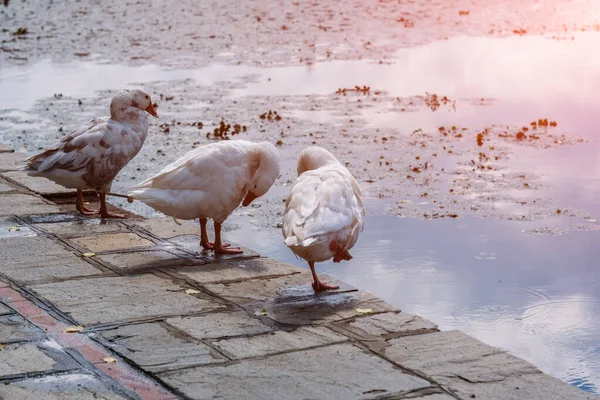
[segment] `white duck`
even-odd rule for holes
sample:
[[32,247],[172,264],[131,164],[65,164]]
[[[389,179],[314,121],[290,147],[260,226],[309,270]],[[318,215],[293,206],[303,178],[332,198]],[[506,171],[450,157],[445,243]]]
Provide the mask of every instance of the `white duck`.
[[319,147],[309,147],[302,152],[298,161],[297,171],[299,175],[291,189],[286,201],[282,230],[285,243],[296,255],[308,261],[313,277],[313,287],[315,291],[334,289],[339,287],[320,282],[316,273],[314,263],[325,261],[333,257],[334,262],[352,259],[349,251],[357,241],[359,234],[363,229],[365,209],[358,183],[347,169],[328,151]]
[[[221,227],[226,218],[241,204],[246,207],[255,199],[268,191],[278,176],[280,168],[278,153],[274,145],[267,142],[257,143],[241,140],[217,142],[202,146],[186,154],[176,161],[162,169],[159,173],[129,190],[129,195],[133,198],[140,200],[156,210],[178,219],[192,219],[199,218],[201,234],[200,245],[205,249],[212,249],[218,254],[231,254],[242,253],[242,249],[229,247],[221,242]],[[208,218],[214,219],[215,239],[214,243],[209,242],[206,227]]]
[[[109,217],[125,218],[125,215],[109,212],[106,203],[106,193],[110,192],[113,179],[126,164],[137,155],[145,140],[148,130],[148,119],[144,111],[157,118],[157,113],[148,94],[141,90],[122,90],[116,93],[110,104],[110,118],[105,117],[93,119],[89,124],[79,127],[61,139],[60,142],[25,160],[26,165],[22,167],[29,175],[45,177],[65,187],[77,189],[76,209],[84,215],[100,214],[102,218]],[[90,189],[97,191],[100,195],[100,211],[86,209],[81,191]]]

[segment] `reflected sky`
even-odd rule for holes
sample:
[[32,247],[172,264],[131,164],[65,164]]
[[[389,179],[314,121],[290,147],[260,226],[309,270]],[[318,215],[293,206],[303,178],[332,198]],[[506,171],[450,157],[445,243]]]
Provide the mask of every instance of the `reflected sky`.
[[[577,34],[574,40],[553,40],[543,37],[475,38],[459,37],[419,47],[399,50],[391,65],[367,61],[334,61],[305,66],[262,69],[244,66],[214,66],[193,70],[166,70],[153,66],[135,67],[88,63],[51,64],[45,61],[31,66],[0,69],[0,109],[28,110],[38,99],[58,93],[74,97],[92,96],[96,90],[118,88],[135,83],[190,78],[207,85],[253,74],[252,81],[234,92],[234,96],[331,94],[341,87],[364,85],[398,96],[413,96],[431,92],[457,100],[487,98],[490,104],[482,107],[463,100],[452,110],[401,112],[378,107],[363,110],[363,116],[376,127],[399,127],[406,133],[418,128],[429,129],[451,125],[475,127],[493,124],[524,124],[541,117],[558,121],[559,130],[594,141],[546,150],[518,147],[513,149],[512,168],[542,175],[545,186],[540,189],[540,196],[554,199],[564,208],[583,208],[594,218],[600,217],[600,147],[598,143],[600,68],[600,34]],[[383,203],[370,199],[365,231],[353,250],[351,262],[318,264],[318,270],[370,291],[405,311],[422,315],[439,324],[442,329],[460,329],[489,344],[501,347],[532,362],[544,371],[595,393],[600,383],[600,289],[599,284],[600,230],[573,231],[563,235],[535,235],[523,233],[548,221],[529,223],[472,217],[430,221],[382,216]],[[229,221],[241,228],[226,233],[226,238],[280,260],[307,267],[283,245],[279,229],[266,229],[238,211]],[[303,112],[300,118],[324,120],[331,117],[327,111]],[[551,223],[562,224],[560,216]]]
[[[598,265],[600,232],[578,232],[563,236],[538,236],[521,233],[529,224],[469,217],[458,220],[419,221],[380,216],[367,217],[365,231],[352,252],[354,259],[346,263],[335,264],[331,262],[318,264],[318,270],[374,293],[403,310],[421,315],[438,323],[442,329],[461,329],[491,345],[505,349],[530,361],[543,370],[593,392],[600,379],[600,298]],[[264,254],[306,268],[306,263],[298,259],[281,244],[281,232],[277,229],[265,230],[249,228],[248,217],[238,216],[231,220],[244,228],[227,233],[227,238],[253,248]],[[369,210],[378,208],[371,202]]]

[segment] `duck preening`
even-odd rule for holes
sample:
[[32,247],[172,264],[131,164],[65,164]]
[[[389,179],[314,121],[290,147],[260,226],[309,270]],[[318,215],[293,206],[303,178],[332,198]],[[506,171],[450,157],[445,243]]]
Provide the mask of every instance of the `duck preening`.
[[301,152],[297,168],[298,177],[292,187],[286,201],[282,230],[285,244],[297,255],[308,262],[313,276],[313,287],[315,291],[338,289],[338,287],[320,282],[315,270],[315,262],[321,262],[333,258],[334,262],[352,259],[349,251],[355,244],[364,226],[365,209],[359,185],[350,172],[328,151],[319,147],[310,147]]
[[[265,194],[273,184],[279,174],[280,164],[277,150],[274,145],[267,142],[257,143],[241,140],[217,142],[205,145],[189,152],[171,164],[162,169],[159,173],[130,189],[128,195],[134,199],[140,200],[156,210],[177,219],[199,219],[201,236],[200,245],[205,249],[212,249],[218,254],[231,254],[242,253],[242,249],[230,247],[221,241],[221,227],[226,218],[241,204],[246,207],[255,199]],[[210,217],[214,221],[215,239],[213,243],[208,240],[207,221]]]

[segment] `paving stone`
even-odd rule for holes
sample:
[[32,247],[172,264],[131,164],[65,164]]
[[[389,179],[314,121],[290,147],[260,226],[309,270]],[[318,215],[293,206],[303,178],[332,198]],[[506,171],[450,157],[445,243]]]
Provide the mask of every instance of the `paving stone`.
[[302,269],[289,264],[283,263],[267,258],[257,258],[237,261],[233,262],[225,262],[213,263],[187,268],[177,272],[202,284],[207,284],[221,282],[231,282],[254,278],[261,278],[294,274],[303,271]]
[[35,177],[27,175],[26,172],[18,171],[9,172],[3,173],[3,176],[12,180],[32,191],[43,195],[58,194],[71,193],[76,194],[76,189],[69,189],[57,184],[50,180],[42,177]]
[[47,232],[59,235],[67,236],[78,235],[76,236],[123,231],[125,228],[117,222],[113,220],[96,218],[91,218],[82,220],[65,222],[45,223],[35,225]]
[[0,217],[0,240],[18,237],[28,237],[37,235],[32,229],[27,226],[23,225],[12,218],[6,217]]
[[222,340],[211,343],[217,348],[223,351],[229,356],[234,359],[240,359],[267,355],[279,353],[286,351],[306,349],[312,347],[344,342],[348,340],[347,337],[337,334],[330,330],[324,327],[308,327],[304,328],[299,328],[291,332],[283,331],[276,331],[264,334],[247,337],[242,337]]
[[59,307],[62,311],[72,315],[75,320],[84,325],[137,320],[153,317],[190,314],[223,309],[226,307],[214,301],[201,298],[197,295],[191,295],[184,293],[185,289],[169,280],[160,278],[151,274],[144,274],[135,276],[94,278],[30,286],[34,291]]
[[0,193],[9,192],[15,190],[14,188],[4,183],[0,183]]
[[40,350],[35,344],[29,343],[23,344],[10,344],[5,346],[0,352],[0,376],[15,375],[25,373],[51,370],[55,367],[56,361]]
[[195,234],[199,234],[199,220],[192,221],[180,220],[181,225],[176,224],[171,217],[165,217],[163,218],[155,218],[142,221],[137,221],[132,224],[138,226],[150,232],[156,236],[161,238],[166,239],[182,235]]
[[60,208],[56,205],[50,204],[39,197],[32,195],[16,193],[10,193],[8,194],[0,194],[0,215],[22,215],[42,213],[51,213],[60,212]]
[[8,343],[25,341],[38,340],[44,337],[44,333],[32,324],[25,320],[22,316],[13,314],[13,315],[0,316],[0,343],[4,344]]
[[60,279],[96,275],[102,272],[66,249],[56,242],[44,237],[31,237],[13,238],[0,241],[0,259],[11,261],[0,264],[0,272],[21,283],[28,283],[41,282],[53,279]]
[[0,152],[0,171],[12,171],[17,170],[20,166],[23,160],[27,158],[26,154],[14,152]]
[[[270,279],[253,279],[237,282],[210,284],[203,283],[201,274],[195,276],[212,292],[238,304],[247,304],[264,302],[272,298],[277,298],[281,301],[287,299],[292,300],[296,299],[322,297],[345,290],[354,290],[356,289],[342,282],[330,278],[323,275],[324,280],[340,285],[342,287],[337,291],[328,291],[328,293],[315,294],[311,286],[312,280],[311,274],[305,270],[299,269],[287,270],[298,273]],[[278,263],[271,264],[271,270],[274,271],[273,266]],[[199,270],[206,266],[201,266],[196,269]],[[260,263],[261,259],[256,261]]]
[[127,253],[122,253],[104,254],[97,257],[103,261],[110,263],[113,269],[124,271],[129,271],[150,270],[163,267],[171,266],[182,265],[188,261],[168,251],[162,250],[158,250],[154,251],[143,251]]
[[102,332],[101,336],[113,343],[112,349],[132,361],[145,370],[153,372],[160,372],[198,365],[222,362],[226,360],[204,344],[194,339],[173,333],[159,323],[148,323],[144,324],[129,325]]
[[197,316],[169,318],[166,322],[175,327],[198,339],[206,339],[245,335],[250,335],[268,332],[272,329],[264,324],[257,318],[250,317],[245,311],[230,312],[210,313]]
[[75,373],[63,375],[49,376],[38,378],[32,378],[0,385],[0,399],[21,400],[120,400],[127,398],[113,392],[104,385],[99,379],[92,375]]
[[412,334],[430,332],[437,329],[437,325],[421,317],[412,314],[401,312],[391,312],[379,314],[366,315],[349,320],[335,323],[335,325],[351,333],[353,337],[360,339],[369,339],[382,337],[385,339]]
[[112,234],[107,234],[81,237],[69,239],[70,241],[93,252],[111,251],[127,249],[131,249],[154,246],[154,243],[133,233],[116,233]]
[[159,374],[160,378],[193,399],[214,399],[219,398],[252,400],[257,399],[361,399],[365,398],[365,392],[376,390],[386,390],[393,393],[413,390],[430,386],[427,381],[404,373],[386,361],[349,344],[338,344],[305,351],[282,354],[256,360],[244,360],[228,366],[204,366]]
[[523,360],[487,345],[459,331],[446,331],[427,334],[403,337],[389,341],[390,347],[385,349],[385,355],[395,362],[407,368],[418,371],[432,378],[447,388],[457,393],[462,398],[471,398],[474,393],[476,398],[495,399],[583,399],[587,395],[583,391],[541,373],[537,368]]

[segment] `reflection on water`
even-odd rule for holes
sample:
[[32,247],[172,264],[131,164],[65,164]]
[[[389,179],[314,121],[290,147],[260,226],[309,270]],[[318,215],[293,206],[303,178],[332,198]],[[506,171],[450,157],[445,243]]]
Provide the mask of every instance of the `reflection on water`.
[[[419,314],[439,324],[442,329],[460,329],[490,344],[507,350],[532,362],[542,370],[592,392],[596,391],[600,376],[600,298],[598,267],[600,232],[579,232],[564,236],[538,236],[522,234],[521,229],[529,229],[528,224],[476,218],[427,222],[370,215],[366,221],[366,228],[352,253],[354,259],[349,262],[336,264],[329,262],[318,264],[318,270],[374,293],[405,311]],[[231,220],[243,228],[227,233],[228,239],[255,249],[262,254],[306,268],[306,263],[297,259],[282,243],[279,229],[253,230],[247,218],[237,216]],[[369,210],[378,208],[371,202]]]
[[[442,329],[461,329],[489,344],[503,348],[534,363],[543,370],[591,392],[597,392],[600,381],[600,293],[598,263],[600,256],[600,230],[573,231],[565,235],[534,235],[522,233],[538,227],[541,222],[527,223],[471,217],[425,221],[377,215],[384,205],[370,201],[365,231],[352,252],[354,259],[347,263],[320,263],[318,270],[370,291],[406,311],[420,314],[438,323]],[[154,66],[134,67],[72,62],[58,66],[44,62],[26,67],[0,69],[0,109],[9,108],[18,114],[32,106],[37,99],[60,93],[71,97],[93,96],[95,90],[120,88],[128,84],[190,78],[205,84],[252,75],[252,79],[235,91],[234,96],[331,94],[339,88],[363,85],[398,96],[413,96],[431,92],[460,101],[454,110],[403,112],[375,107],[363,109],[363,116],[378,127],[402,127],[403,132],[452,125],[473,127],[491,124],[524,124],[541,116],[558,121],[560,130],[591,139],[598,137],[600,71],[599,34],[581,34],[573,41],[555,41],[540,37],[482,38],[458,38],[399,51],[392,65],[361,61],[334,61],[307,66],[263,69],[244,66],[213,66],[196,70],[163,70]],[[594,216],[600,215],[600,145],[595,142],[546,150],[514,149],[517,168],[542,175],[546,186],[540,189],[541,196],[555,199],[568,208],[585,208]],[[262,225],[239,213],[226,224],[241,228],[228,232],[226,237],[263,254],[307,268],[283,245],[279,229],[262,230]],[[302,118],[324,120],[337,117],[331,111],[296,112]],[[471,100],[485,98],[487,106],[473,105]]]

